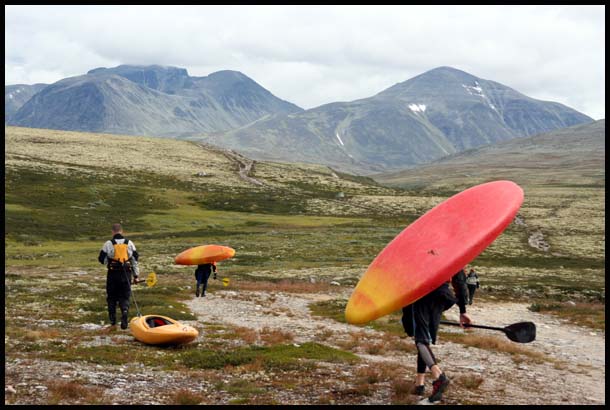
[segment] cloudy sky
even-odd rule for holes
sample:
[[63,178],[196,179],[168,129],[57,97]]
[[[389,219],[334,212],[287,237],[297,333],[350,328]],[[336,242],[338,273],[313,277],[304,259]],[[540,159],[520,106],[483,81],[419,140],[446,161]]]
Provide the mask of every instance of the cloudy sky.
[[497,81],[534,98],[560,102],[597,119],[605,118],[605,6],[595,6],[231,6],[27,6],[5,6],[5,84],[51,83],[66,77],[84,74],[92,68],[131,64],[156,64],[183,67],[193,76],[205,76],[215,71],[227,69],[241,71],[277,96],[307,109],[328,103],[369,97],[392,85],[439,66],[451,66],[485,79]]

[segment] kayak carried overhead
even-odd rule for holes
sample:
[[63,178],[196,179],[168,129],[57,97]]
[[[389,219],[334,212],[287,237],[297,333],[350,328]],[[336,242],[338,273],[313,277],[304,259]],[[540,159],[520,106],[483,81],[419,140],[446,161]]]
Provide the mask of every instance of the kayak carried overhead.
[[129,324],[131,332],[136,339],[145,344],[158,345],[181,344],[189,343],[197,338],[198,334],[197,329],[179,322],[166,316],[156,315],[146,315],[142,316],[134,317]]
[[514,219],[524,199],[524,190],[512,181],[501,180],[478,185],[465,190],[447,199],[424,214],[398,234],[375,258],[357,284],[346,306],[345,317],[348,323],[362,325],[413,303],[436,289],[471,262],[495,240]]
[[220,245],[203,245],[190,248],[182,252],[175,257],[175,263],[182,265],[198,265],[221,261],[233,257],[235,254],[235,250],[229,247]]

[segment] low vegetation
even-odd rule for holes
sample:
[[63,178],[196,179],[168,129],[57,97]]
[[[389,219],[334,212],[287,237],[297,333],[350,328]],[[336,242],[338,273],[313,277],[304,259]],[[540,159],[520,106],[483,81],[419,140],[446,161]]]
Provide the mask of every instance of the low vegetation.
[[605,332],[605,304],[599,303],[585,303],[547,302],[542,301],[533,303],[529,307],[530,311],[551,314],[576,324],[594,329],[600,330]]
[[[337,339],[330,331],[319,330],[315,343],[296,343],[294,332],[205,323],[206,336],[202,343],[178,347],[153,348],[139,343],[119,331],[106,331],[105,270],[96,259],[112,223],[120,221],[141,255],[140,268],[144,277],[153,270],[160,281],[152,289],[140,284],[135,290],[131,312],[163,314],[190,324],[198,320],[185,302],[193,296],[194,267],[174,265],[174,255],[192,246],[215,242],[235,248],[235,258],[219,263],[218,279],[229,278],[231,291],[303,294],[338,293],[336,298],[310,303],[311,314],[344,323],[345,296],[337,292],[354,286],[372,259],[405,227],[436,204],[465,187],[446,185],[413,189],[386,188],[367,178],[345,175],[320,166],[256,163],[254,176],[266,185],[254,186],[239,178],[231,160],[217,151],[205,149],[188,142],[148,138],[137,144],[125,144],[139,138],[5,127],[5,355],[10,360],[48,360],[118,366],[138,365],[201,377],[206,372],[247,375],[282,372],[282,376],[245,382],[223,381],[218,388],[231,393],[233,404],[271,404],[268,388],[297,389],[306,398],[310,385],[324,386],[324,365],[357,369],[355,381],[345,377],[346,389],[339,393],[326,386],[314,400],[322,404],[358,403],[361,397],[374,398],[381,386],[391,392],[389,401],[394,404],[413,404],[415,400],[401,373],[392,367],[362,368],[357,354],[382,356],[394,352],[414,354],[412,342],[405,339],[398,311],[361,328],[382,332],[383,337],[372,338],[356,331],[348,339]],[[604,185],[570,187],[529,185],[524,181],[526,196],[521,212],[526,225],[513,224],[472,263],[481,277],[480,301],[514,299],[531,304],[530,310],[550,314],[605,332],[605,278]],[[103,390],[57,379],[48,385],[48,404],[108,404]],[[548,359],[489,339],[448,333],[441,337],[464,345],[503,352],[519,360],[544,361]],[[202,392],[186,388],[164,395],[163,403],[185,405],[209,403]],[[550,246],[549,252],[533,248],[527,242],[534,229],[541,229]],[[459,380],[460,388],[476,390],[481,383],[475,378]],[[122,157],[108,154],[117,145],[127,147]],[[210,281],[211,293],[224,288],[221,280]],[[206,178],[196,176],[201,171],[209,171]]]

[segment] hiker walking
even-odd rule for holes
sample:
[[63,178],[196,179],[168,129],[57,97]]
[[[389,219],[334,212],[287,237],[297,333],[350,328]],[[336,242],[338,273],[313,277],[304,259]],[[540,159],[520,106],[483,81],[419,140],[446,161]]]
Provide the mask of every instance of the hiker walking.
[[119,305],[121,312],[121,329],[127,329],[128,314],[131,292],[131,278],[132,274],[134,283],[138,280],[138,260],[139,256],[134,243],[130,240],[124,237],[121,224],[117,223],[112,225],[112,239],[105,242],[98,257],[98,261],[102,264],[107,265],[107,274],[106,287],[109,318],[111,326],[116,325],[116,305]]
[[[217,270],[215,262],[210,263],[198,265],[195,271],[196,285],[196,297],[205,297],[205,293],[206,291],[209,278],[213,271],[214,279],[217,279]],[[203,285],[203,287],[200,294],[200,286]]]
[[434,402],[441,400],[443,392],[447,389],[450,382],[448,378],[440,368],[432,351],[429,344],[435,344],[442,313],[457,303],[460,313],[460,324],[463,326],[471,323],[471,319],[466,313],[466,303],[468,296],[468,291],[466,285],[466,276],[463,268],[450,279],[454,292],[449,289],[449,282],[443,283],[440,287],[410,305],[403,307],[402,324],[406,333],[414,338],[418,353],[417,358],[417,373],[413,393],[423,397],[425,389],[425,374],[427,367],[434,378],[431,395],[428,400]]
[[472,305],[474,294],[476,290],[480,286],[480,282],[477,273],[473,270],[475,269],[471,268],[466,278],[466,282],[468,289],[468,293],[469,297],[468,302],[469,305]]

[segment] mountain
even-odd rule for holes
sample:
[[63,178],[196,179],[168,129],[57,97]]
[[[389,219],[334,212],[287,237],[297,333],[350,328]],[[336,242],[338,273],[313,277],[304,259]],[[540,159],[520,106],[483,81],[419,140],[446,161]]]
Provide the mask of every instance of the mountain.
[[605,119],[528,137],[515,139],[464,151],[415,168],[397,172],[374,175],[371,177],[382,184],[407,188],[437,189],[441,186],[450,187],[470,186],[491,180],[508,179],[523,185],[605,186]]
[[5,125],[17,111],[22,106],[35,94],[47,86],[47,84],[38,83],[38,84],[31,85],[21,84],[5,86]]
[[237,71],[221,71],[213,73],[206,77],[190,77],[185,69],[175,67],[122,65],[114,68],[99,68],[91,70],[85,75],[63,79],[46,87],[31,97],[9,120],[8,124],[27,127],[100,132],[119,134],[144,134],[152,136],[175,136],[226,130],[242,126],[270,114],[300,112],[301,108],[276,97],[247,76]]
[[313,162],[330,165],[342,170],[363,174],[401,169],[430,161],[477,146],[531,135],[593,121],[591,118],[559,103],[536,100],[494,81],[486,80],[450,67],[439,67],[391,87],[371,97],[350,102],[332,103],[301,112],[270,116],[241,128],[222,133],[202,135],[200,139],[235,149],[253,158],[271,160]]

